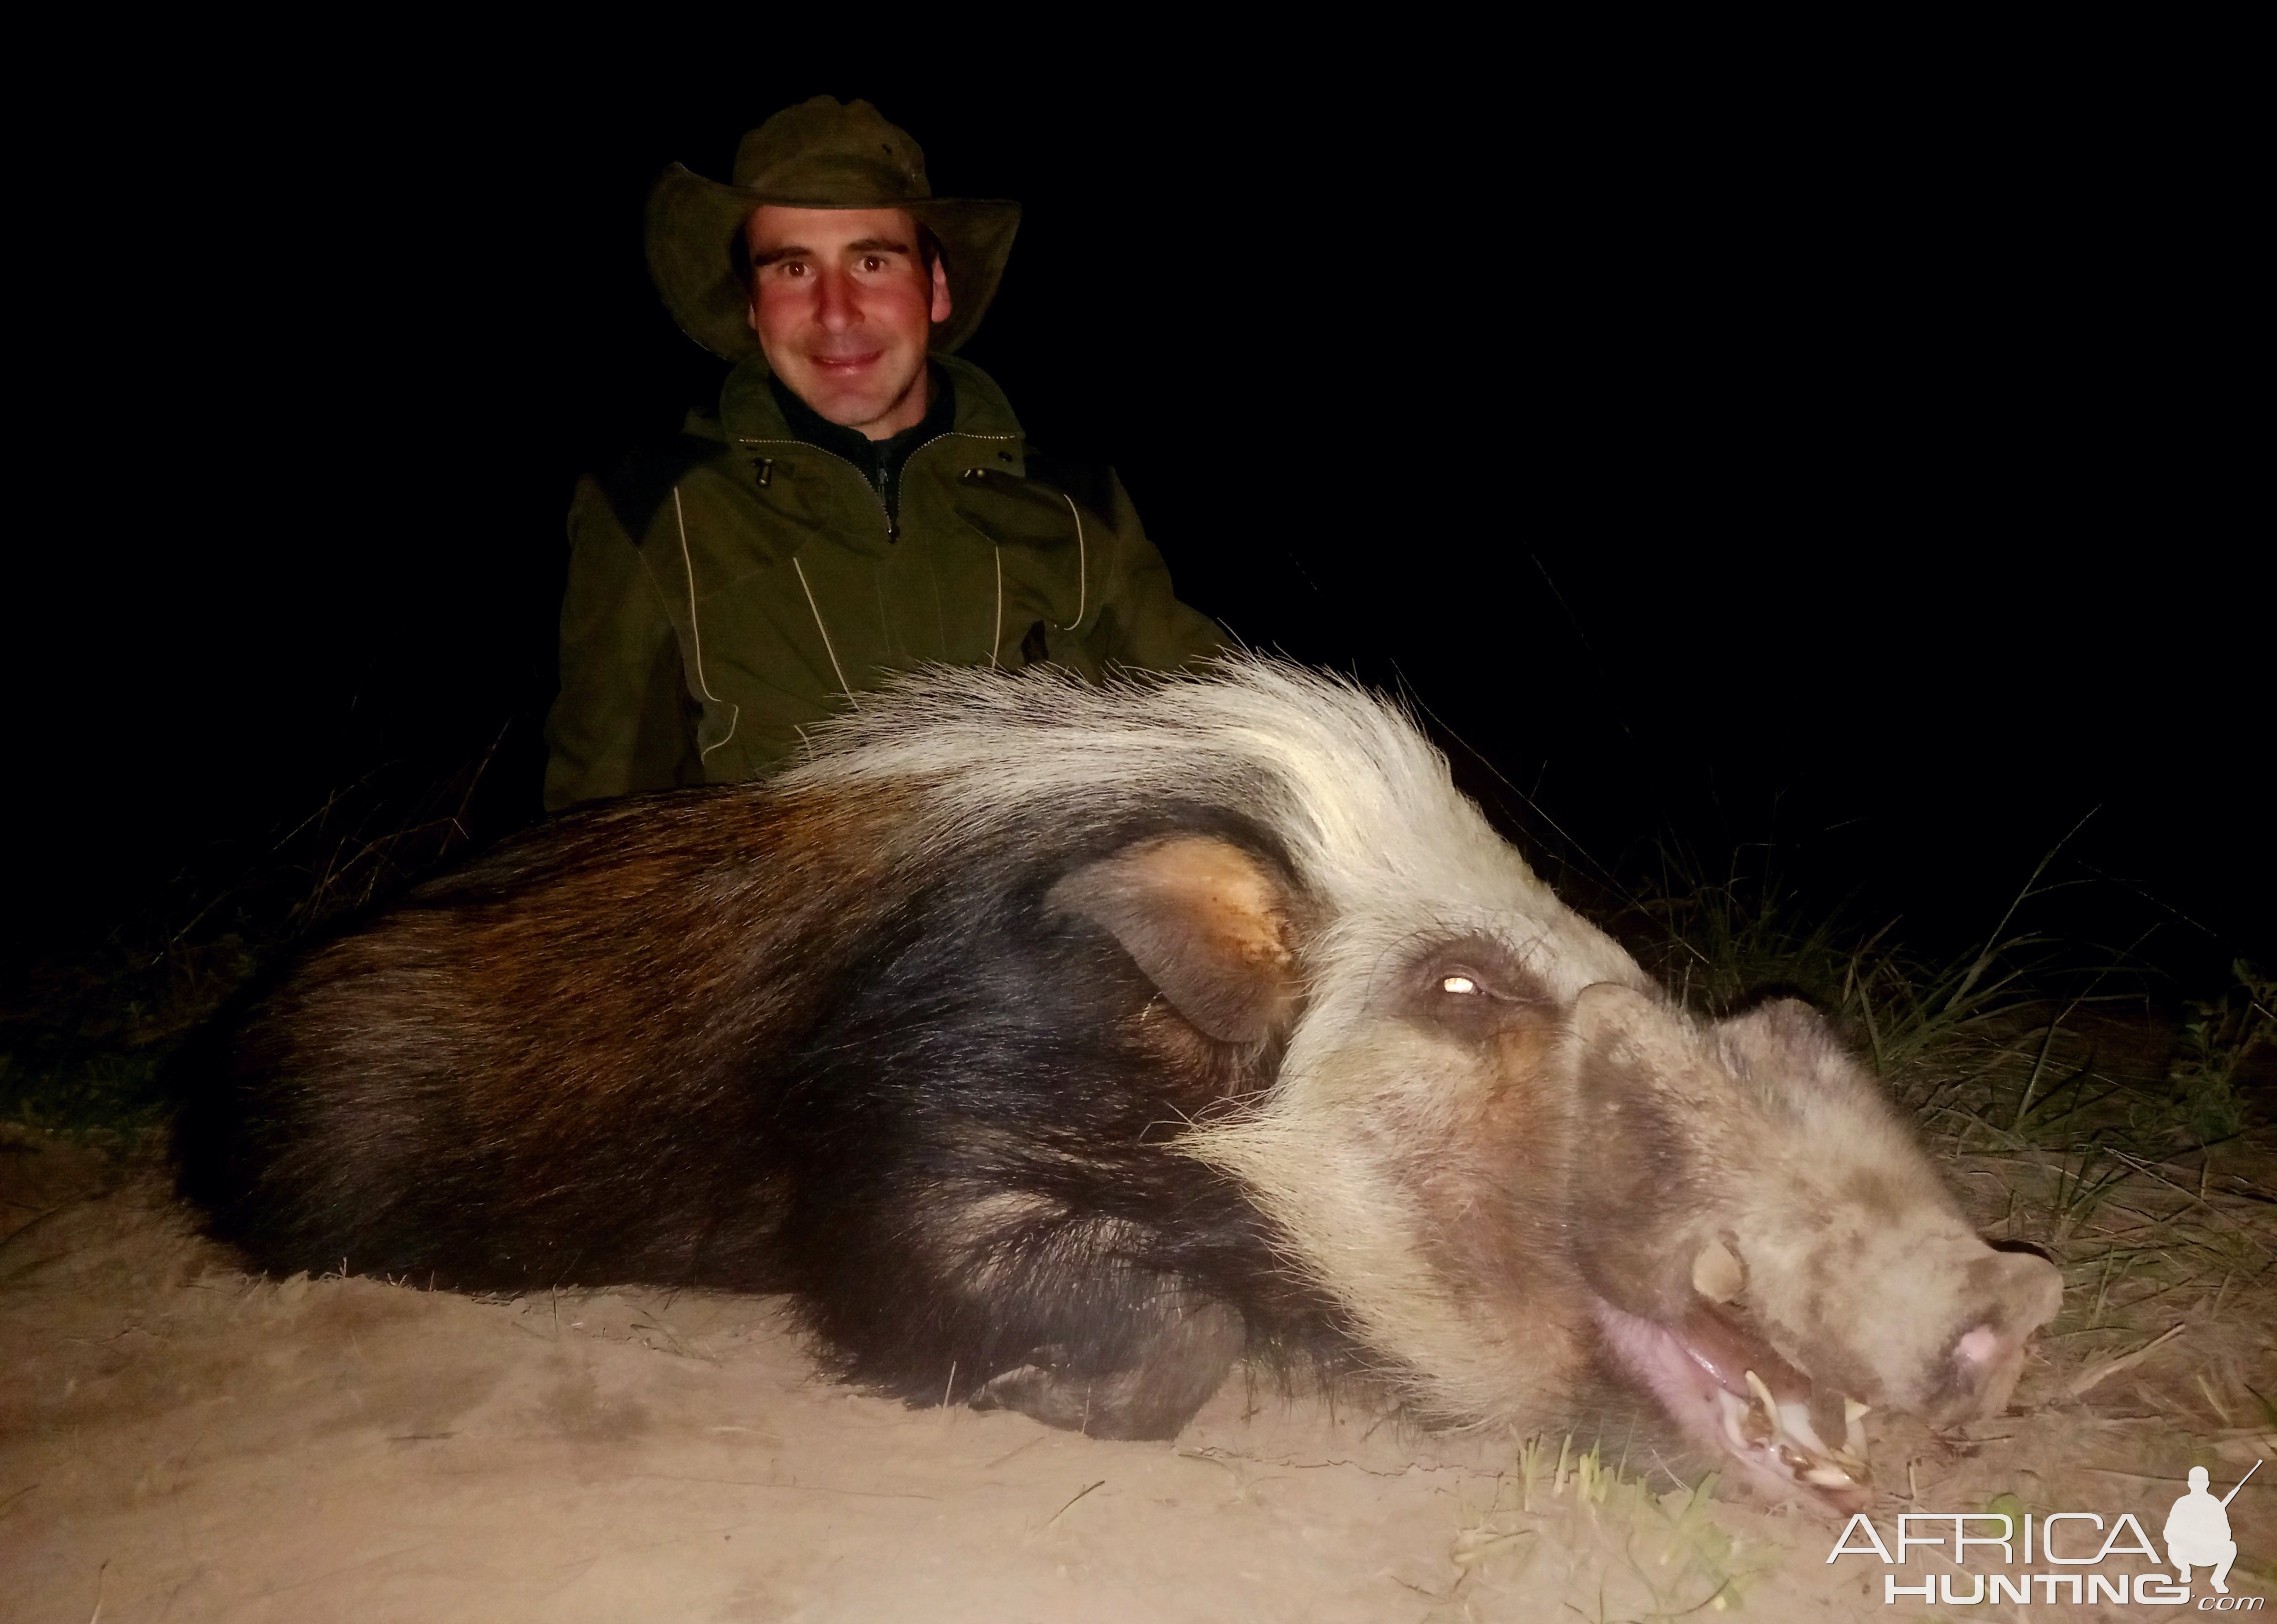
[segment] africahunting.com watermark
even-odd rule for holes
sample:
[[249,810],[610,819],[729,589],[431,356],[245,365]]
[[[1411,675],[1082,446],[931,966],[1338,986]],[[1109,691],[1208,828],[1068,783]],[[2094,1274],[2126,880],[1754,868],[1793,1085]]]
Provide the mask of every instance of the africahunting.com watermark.
[[[1895,1541],[1888,1542],[1866,1513],[1854,1514],[1825,1559],[1830,1565],[1846,1557],[1872,1558],[1890,1567],[1910,1567],[1912,1552],[1934,1548],[1950,1566],[1946,1572],[1885,1574],[1885,1601],[1957,1605],[1999,1603],[2196,1605],[2197,1611],[2260,1612],[2265,1597],[2232,1596],[2227,1582],[2237,1552],[2228,1521],[2228,1507],[2246,1478],[2216,1498],[2205,1468],[2192,1468],[2189,1491],[2174,1500],[2161,1530],[2165,1558],[2131,1512],[2109,1521],[2097,1513],[1908,1513],[1898,1515]],[[2130,1557],[2146,1558],[2154,1571],[2105,1571],[2104,1564]],[[2209,1589],[2202,1595],[2192,1591],[2192,1573],[2203,1570]]]

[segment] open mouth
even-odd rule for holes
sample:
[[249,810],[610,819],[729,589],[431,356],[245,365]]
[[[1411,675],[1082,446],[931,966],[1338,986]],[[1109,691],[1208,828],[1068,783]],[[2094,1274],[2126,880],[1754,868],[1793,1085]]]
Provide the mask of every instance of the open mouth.
[[807,358],[817,369],[830,376],[846,376],[863,370],[875,364],[885,353],[881,348],[852,354],[840,355],[811,355]]
[[[1866,1508],[1874,1497],[1862,1422],[1868,1407],[1839,1394],[1815,1394],[1812,1381],[1734,1317],[1703,1301],[1675,1327],[1633,1315],[1599,1299],[1594,1307],[1602,1330],[1619,1362],[1645,1385],[1695,1441],[1718,1450],[1777,1496],[1804,1494],[1845,1513]],[[1839,1402],[1842,1435],[1839,1444],[1826,1443],[1813,1414],[1829,1416]]]

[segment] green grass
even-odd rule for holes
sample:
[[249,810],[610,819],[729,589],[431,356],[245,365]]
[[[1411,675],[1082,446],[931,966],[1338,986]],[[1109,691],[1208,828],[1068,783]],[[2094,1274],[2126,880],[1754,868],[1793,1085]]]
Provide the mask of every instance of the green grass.
[[1498,1479],[1492,1499],[1481,1507],[1461,1506],[1451,1558],[1460,1573],[1456,1592],[1546,1600],[1556,1597],[1587,1617],[1667,1620],[1738,1610],[1751,1587],[1778,1563],[1777,1551],[1735,1536],[1715,1509],[1716,1476],[1658,1491],[1618,1460],[1608,1463],[1597,1444],[1580,1450],[1570,1435],[1559,1439],[1532,1437],[1520,1444],[1513,1471]]
[[1861,926],[1842,907],[1814,903],[1783,886],[1771,854],[1756,848],[1752,869],[1737,855],[1712,877],[1679,848],[1664,847],[1656,873],[1630,895],[1630,934],[1644,957],[1686,1004],[1707,1017],[1723,1016],[1765,990],[1799,995],[1824,1010],[1868,1056],[1875,1070],[1903,1095],[1926,1070],[1949,1079],[1958,1059],[2039,999],[2059,955],[2050,940],[2022,926],[2057,853],[2044,858],[1974,950],[1943,962],[1910,952],[1898,936],[1899,920]]
[[2162,1102],[2164,1120],[2153,1122],[2151,1131],[2180,1132],[2201,1145],[2234,1139],[2248,1126],[2254,1114],[2240,1073],[2251,1056],[2263,1050],[2277,1052],[2277,978],[2262,974],[2251,964],[2240,959],[2232,965],[2234,986],[2219,1000],[2193,1002],[2182,1025],[2180,1048],[2168,1076],[2169,1090]]
[[2161,1079],[2116,1077],[2085,1049],[2077,1025],[2083,1014],[2115,1005],[2142,1006],[2152,973],[2128,949],[2114,953],[2054,941],[2029,924],[2060,845],[2040,861],[1974,949],[1944,960],[1912,953],[1897,936],[1898,921],[1865,925],[1786,889],[1766,858],[1747,869],[1737,858],[1713,878],[1678,849],[1664,848],[1656,873],[1628,894],[1624,935],[1686,1004],[1710,1018],[1727,1014],[1765,991],[1800,995],[1829,1013],[1901,1100],[1935,1132],[2047,1147],[2106,1140],[2142,1155],[2202,1147],[2237,1136],[2257,1119],[2241,1074],[2247,1058],[2266,1046],[2277,1050],[2277,982],[2241,960],[2234,967],[2235,985],[2218,999],[2189,1004],[2174,1064]]

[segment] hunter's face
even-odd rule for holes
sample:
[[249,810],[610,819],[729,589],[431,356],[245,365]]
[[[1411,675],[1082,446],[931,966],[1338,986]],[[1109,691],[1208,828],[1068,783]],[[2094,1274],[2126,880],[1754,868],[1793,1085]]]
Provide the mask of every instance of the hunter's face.
[[922,422],[928,404],[925,379],[931,327],[951,313],[946,276],[938,262],[928,271],[918,251],[916,224],[901,210],[803,209],[769,205],[757,210],[745,229],[753,267],[750,321],[774,374],[824,418],[881,439]]

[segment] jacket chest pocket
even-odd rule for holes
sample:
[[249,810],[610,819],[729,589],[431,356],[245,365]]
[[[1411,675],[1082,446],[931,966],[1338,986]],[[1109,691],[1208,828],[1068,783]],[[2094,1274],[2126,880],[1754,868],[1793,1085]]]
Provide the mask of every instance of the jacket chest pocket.
[[1003,571],[1008,620],[1018,614],[1043,619],[1058,630],[1074,629],[1095,609],[1093,586],[1107,538],[1105,524],[1054,486],[985,467],[968,470],[956,480],[956,511],[960,521],[997,551]]
[[842,543],[849,526],[842,510],[844,494],[818,471],[778,458],[767,461],[765,486],[737,480],[712,481],[701,489],[692,482],[682,491],[690,568],[698,599],[707,599],[722,591],[744,590],[754,576],[788,564],[810,544],[824,537]]
[[795,455],[788,457],[754,457],[750,491],[762,522],[800,533],[861,534],[871,529],[883,530],[883,512],[853,469],[821,468],[811,458]]

